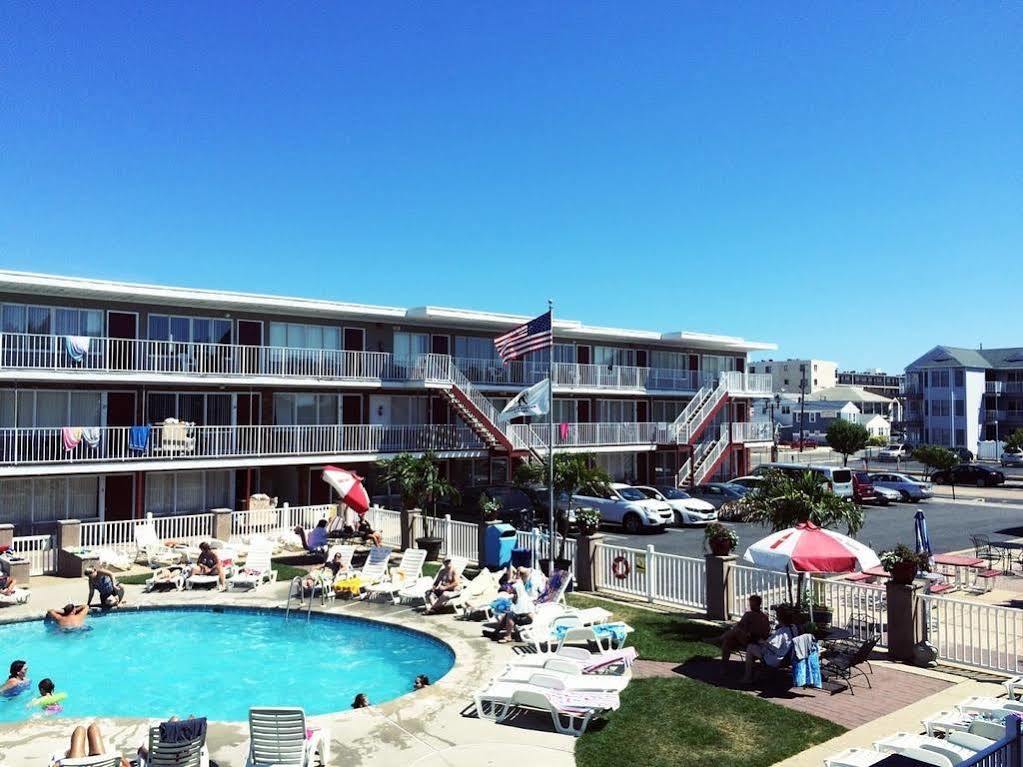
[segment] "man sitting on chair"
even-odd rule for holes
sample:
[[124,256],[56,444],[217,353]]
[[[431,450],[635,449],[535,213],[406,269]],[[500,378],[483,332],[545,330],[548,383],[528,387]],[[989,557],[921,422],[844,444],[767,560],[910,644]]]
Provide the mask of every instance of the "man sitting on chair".
[[713,641],[721,646],[721,659],[723,664],[727,664],[732,653],[749,645],[767,639],[771,632],[770,620],[767,614],[762,611],[762,598],[758,595],[751,595],[748,600],[748,609],[743,615],[738,622]]

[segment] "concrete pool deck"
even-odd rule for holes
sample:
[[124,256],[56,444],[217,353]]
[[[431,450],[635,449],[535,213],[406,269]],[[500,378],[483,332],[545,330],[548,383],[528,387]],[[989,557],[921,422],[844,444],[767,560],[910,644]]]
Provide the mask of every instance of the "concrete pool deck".
[[[525,714],[501,725],[476,719],[472,694],[490,681],[515,654],[511,645],[499,645],[481,636],[481,623],[456,620],[449,614],[427,617],[406,606],[338,600],[333,606],[314,607],[314,611],[373,619],[417,629],[443,640],[455,651],[455,666],[431,687],[370,708],[310,717],[311,722],[329,728],[331,738],[330,765],[386,767],[404,765],[423,767],[453,767],[523,763],[556,767],[574,765],[574,738],[556,733],[547,715]],[[73,727],[93,721],[70,718],[52,718],[0,725],[0,765],[48,766],[50,757],[66,748]],[[285,605],[288,583],[277,583],[252,592],[187,591],[144,595],[141,586],[127,586],[127,610],[134,606],[221,605],[276,608]],[[74,601],[81,604],[87,593],[85,580],[33,577],[30,603],[0,609],[0,623],[44,616],[45,610]],[[209,755],[223,767],[243,767],[247,756],[247,722],[210,722],[208,733]],[[151,719],[98,719],[108,751],[118,751],[130,759],[147,739]],[[308,676],[316,661],[296,671]],[[144,637],[133,645],[144,653]],[[6,650],[14,659],[18,649],[9,646]],[[201,711],[179,713],[201,715]]]

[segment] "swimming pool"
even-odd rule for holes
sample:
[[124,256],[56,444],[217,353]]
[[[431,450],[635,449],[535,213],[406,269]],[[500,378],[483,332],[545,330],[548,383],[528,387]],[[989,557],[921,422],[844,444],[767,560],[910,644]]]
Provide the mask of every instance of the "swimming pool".
[[0,722],[20,721],[30,716],[25,704],[37,695],[36,683],[49,676],[58,690],[68,693],[60,716],[107,716],[157,718],[193,714],[215,720],[247,720],[249,706],[302,706],[309,715],[347,710],[356,694],[365,692],[371,703],[380,703],[411,691],[414,677],[425,673],[433,683],[453,666],[454,654],[446,644],[424,634],[374,621],[314,614],[308,622],[303,614],[286,622],[280,611],[174,608],[117,612],[89,618],[90,631],[63,632],[39,620],[0,626],[0,645],[8,656],[0,660],[5,678],[8,663],[18,658],[28,661],[32,688],[14,699],[0,698]]

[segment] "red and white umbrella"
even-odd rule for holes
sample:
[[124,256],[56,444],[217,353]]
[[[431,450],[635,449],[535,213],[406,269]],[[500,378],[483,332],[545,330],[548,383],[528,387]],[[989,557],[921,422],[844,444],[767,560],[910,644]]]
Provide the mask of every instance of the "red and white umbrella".
[[370,504],[368,494],[362,483],[362,477],[349,470],[333,466],[328,466],[323,469],[322,479],[338,493],[342,502],[361,516],[368,511]]
[[773,533],[748,547],[744,555],[745,560],[766,569],[782,572],[791,571],[800,572],[837,573],[858,571],[880,566],[879,558],[871,548],[849,537],[831,530],[823,529],[807,521],[785,530]]

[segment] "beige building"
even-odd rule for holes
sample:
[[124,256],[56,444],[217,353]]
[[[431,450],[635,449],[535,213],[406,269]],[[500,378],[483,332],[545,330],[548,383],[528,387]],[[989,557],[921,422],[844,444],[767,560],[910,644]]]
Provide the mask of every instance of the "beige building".
[[837,363],[828,361],[812,359],[794,359],[776,360],[770,359],[751,362],[749,366],[751,373],[772,375],[773,391],[784,393],[800,393],[801,381],[805,377],[805,393],[809,394],[837,385]]

